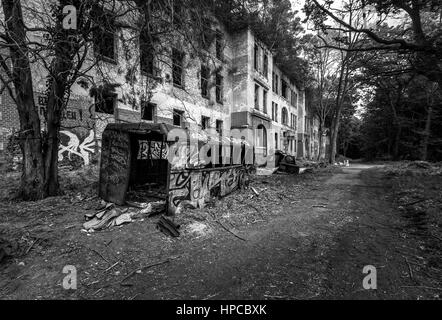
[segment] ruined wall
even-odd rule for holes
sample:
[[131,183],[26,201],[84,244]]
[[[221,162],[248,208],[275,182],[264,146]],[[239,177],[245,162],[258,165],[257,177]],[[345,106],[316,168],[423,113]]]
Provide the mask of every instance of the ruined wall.
[[[91,101],[87,97],[77,96],[72,96],[66,109],[62,115],[62,121],[60,135],[59,160],[62,165],[70,163],[78,165],[88,165],[97,151],[95,128],[94,112],[90,109]],[[0,99],[0,155],[4,156],[11,135],[20,130],[20,123],[17,108],[14,102],[8,94],[4,92]],[[46,97],[44,93],[40,92],[34,92],[35,102],[41,121],[43,130],[46,110]]]

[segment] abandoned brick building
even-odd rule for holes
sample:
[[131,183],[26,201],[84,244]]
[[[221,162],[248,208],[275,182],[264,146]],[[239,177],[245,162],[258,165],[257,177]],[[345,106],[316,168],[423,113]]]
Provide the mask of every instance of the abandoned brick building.
[[[306,108],[304,90],[290,81],[281,68],[276,65],[271,51],[248,29],[230,32],[220,23],[215,20],[209,26],[214,35],[205,48],[206,57],[195,56],[186,49],[190,47],[179,40],[170,44],[166,54],[160,58],[143,50],[143,36],[139,35],[139,42],[130,44],[122,39],[131,37],[130,31],[117,27],[98,36],[106,41],[99,42],[106,47],[95,46],[96,56],[100,58],[90,77],[78,81],[72,87],[60,134],[61,142],[58,160],[80,159],[84,164],[89,164],[91,157],[100,150],[102,132],[108,123],[146,122],[167,124],[197,130],[212,128],[227,136],[231,129],[253,128],[256,152],[266,153],[270,150],[280,150],[300,158],[318,158],[318,121]],[[5,149],[9,136],[19,129],[18,113],[6,90],[0,96],[0,153]],[[34,88],[36,104],[43,119],[45,102],[45,76],[35,71]],[[100,99],[92,95],[91,90],[101,90]],[[135,57],[127,58],[127,51],[140,53]],[[135,70],[129,79],[128,69]],[[40,35],[39,41],[44,41],[44,35]]]

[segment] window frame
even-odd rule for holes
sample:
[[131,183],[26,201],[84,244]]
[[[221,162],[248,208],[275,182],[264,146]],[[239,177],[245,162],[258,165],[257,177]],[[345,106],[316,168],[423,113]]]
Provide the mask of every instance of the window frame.
[[267,104],[268,94],[268,90],[264,89],[263,90],[263,100],[262,98],[263,106],[263,111],[266,115],[267,113]]
[[224,96],[223,88],[224,84],[224,78],[221,73],[222,72],[217,72],[215,76],[215,99],[218,104],[223,104]]
[[255,105],[254,106],[256,110],[259,110],[259,90],[260,86],[256,83],[255,84],[254,101]]
[[[210,97],[210,88],[209,90],[210,74],[211,72],[209,67],[205,65],[201,65],[200,74],[200,89],[202,97],[209,99]],[[206,94],[204,94],[204,91],[206,91]],[[203,76],[207,76],[206,78]]]
[[[115,18],[111,12],[102,7],[97,6],[92,14],[98,14],[103,16],[96,18],[98,19],[103,19],[107,22],[102,23],[96,22],[95,28],[92,33],[93,41],[93,51],[97,59],[105,62],[113,64],[117,64],[118,59],[117,48],[117,38],[116,34],[117,30]],[[112,46],[107,45],[104,40],[105,35],[110,35],[109,38],[112,39]],[[109,30],[103,30],[103,24],[105,25],[109,24]],[[108,56],[109,51],[109,47],[113,48],[112,49],[113,56]],[[103,48],[100,47],[103,46]]]
[[[182,127],[183,125],[184,115],[184,111],[177,109],[173,109],[173,116],[172,114],[173,120],[173,125],[178,127]],[[179,125],[175,124],[175,116],[179,116],[180,123]]]
[[[184,88],[184,61],[185,53],[182,51],[176,48],[172,48],[172,82],[175,87],[180,88]],[[179,69],[179,75],[180,83],[175,83],[176,77],[176,71],[175,67]],[[177,59],[179,55],[179,57],[180,63],[177,63],[176,57]]]
[[210,128],[210,117],[209,117],[202,115],[201,118],[201,126],[202,130],[205,130]]

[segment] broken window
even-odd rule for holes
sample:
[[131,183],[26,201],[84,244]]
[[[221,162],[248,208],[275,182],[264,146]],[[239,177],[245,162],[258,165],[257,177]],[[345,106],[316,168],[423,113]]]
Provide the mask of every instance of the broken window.
[[151,42],[149,38],[148,37],[147,32],[142,32],[140,35],[140,62],[141,72],[145,74],[152,75],[154,74],[154,50]]
[[267,90],[263,90],[263,112],[267,114],[267,97],[268,93]]
[[275,121],[278,122],[278,105],[279,104],[275,103]]
[[216,77],[216,102],[222,104],[223,102],[223,78],[219,72],[217,72]]
[[281,95],[286,99],[288,98],[287,91],[288,88],[287,83],[286,81],[282,80],[281,83]]
[[216,57],[220,60],[224,59],[223,58],[223,34],[218,30],[216,33]]
[[201,76],[200,74],[201,80],[201,95],[206,98],[209,98],[209,90],[208,86],[209,86],[210,73],[210,69],[206,66],[201,66]]
[[178,50],[178,49],[173,48],[172,51],[172,71],[173,85],[180,87],[183,87],[183,66],[184,54],[183,52]]
[[95,95],[95,112],[99,113],[112,114],[113,116],[117,98],[117,94],[113,94],[105,92],[104,92],[99,95]]
[[205,130],[209,128],[210,128],[210,118],[205,116],[202,116],[201,119],[201,126],[203,130]]
[[275,90],[274,92],[278,94],[279,94],[279,78],[277,74],[275,74],[275,80],[274,82],[275,86]]
[[266,79],[268,76],[268,55],[266,54],[264,55],[263,68],[263,74],[265,77]]
[[183,118],[184,112],[176,109],[174,109],[173,112],[173,125],[182,127],[183,122]]
[[154,119],[156,111],[156,104],[151,103],[147,102],[143,102],[142,105],[142,119],[145,120],[150,121],[154,121]]
[[215,37],[215,33],[213,29],[212,30],[211,22],[208,18],[203,18],[201,22],[201,35],[202,47],[207,50],[211,45]]
[[288,125],[288,112],[286,108],[284,106],[282,109],[282,122],[284,125]]
[[254,49],[254,69],[258,71],[259,67],[259,48],[257,44],[255,44]]
[[216,130],[220,136],[222,136],[223,130],[223,121],[221,120],[216,120]]
[[291,104],[295,107],[297,107],[297,94],[293,89],[291,92]]
[[256,84],[255,85],[255,97],[254,95],[255,108],[259,110],[259,90],[260,86]]
[[93,34],[93,38],[94,50],[98,58],[106,61],[116,63],[116,43],[115,34],[116,30],[115,25],[115,19],[113,15],[103,9],[99,7],[95,7],[92,12],[92,18],[94,22]]

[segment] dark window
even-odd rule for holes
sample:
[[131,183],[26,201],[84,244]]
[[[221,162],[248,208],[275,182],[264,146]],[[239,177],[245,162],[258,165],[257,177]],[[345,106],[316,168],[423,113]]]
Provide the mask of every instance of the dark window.
[[224,59],[223,58],[223,34],[219,31],[217,31],[216,36],[216,57],[220,60]]
[[103,9],[98,7],[95,7],[92,12],[93,19],[95,23],[93,31],[93,35],[94,49],[97,56],[100,59],[111,62],[116,62],[115,37],[115,32],[116,30],[114,17]]
[[282,80],[281,83],[281,91],[282,91],[281,93],[283,97],[287,99],[287,91],[288,87],[286,81]]
[[174,109],[173,112],[173,125],[178,126],[182,126],[183,118],[183,116],[184,112],[179,110]]
[[210,128],[210,118],[205,116],[202,116],[201,119],[201,126],[203,130],[205,130],[209,128]]
[[263,69],[263,73],[266,78],[268,77],[268,56],[267,54],[265,55],[264,56]]
[[152,46],[151,43],[147,37],[147,36],[146,32],[142,32],[140,36],[140,65],[142,73],[148,74],[150,75],[154,74],[154,51]]
[[278,133],[275,133],[275,149],[278,149]]
[[176,86],[183,87],[183,65],[184,53],[176,49],[172,49],[172,70],[173,84]]
[[284,125],[288,125],[288,112],[286,108],[284,106],[282,109],[282,122]]
[[266,90],[263,90],[263,112],[267,114],[267,98],[268,94]]
[[144,102],[142,104],[142,118],[143,120],[154,121],[154,119],[156,111],[156,104]]
[[208,98],[209,96],[209,91],[208,87],[210,76],[210,70],[208,67],[204,66],[202,66],[201,69],[201,95],[204,97]]
[[275,93],[279,94],[279,78],[277,74],[275,74]]
[[178,0],[173,0],[173,8],[172,21],[175,26],[175,28],[179,28],[181,25],[183,12],[182,7],[182,1]]
[[116,94],[103,94],[95,97],[95,111],[99,113],[114,114],[114,110],[116,102],[117,96]]
[[211,23],[209,19],[205,18],[203,18],[201,24],[201,34],[202,46],[204,49],[208,49],[212,43],[215,37],[215,33],[212,29]]
[[221,120],[216,120],[216,131],[220,134],[218,135],[222,136],[223,130],[223,121]]
[[254,98],[255,108],[259,110],[259,90],[260,86],[256,84],[255,85],[255,94]]
[[259,66],[259,49],[258,45],[255,44],[254,49],[254,69],[257,70],[258,70]]
[[275,104],[276,103],[272,102],[272,119],[274,122],[275,118]]
[[275,92],[275,74],[273,71],[272,76],[272,91]]
[[216,101],[221,104],[223,103],[223,78],[220,73],[217,73],[216,76]]
[[275,103],[275,121],[278,122],[278,105],[279,104]]

